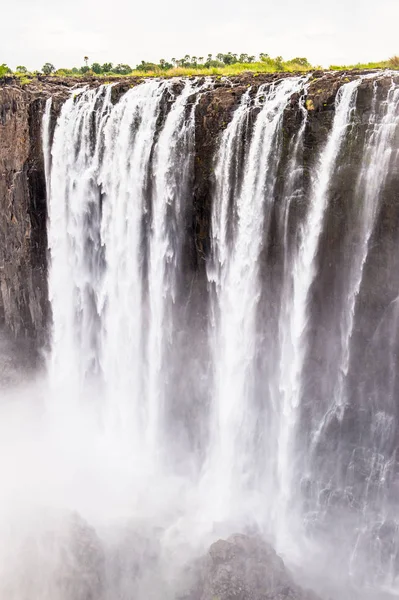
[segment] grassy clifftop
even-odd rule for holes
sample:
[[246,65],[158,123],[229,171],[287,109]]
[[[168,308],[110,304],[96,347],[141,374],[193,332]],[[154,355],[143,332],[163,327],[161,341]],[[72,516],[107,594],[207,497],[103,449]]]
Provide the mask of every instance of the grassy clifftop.
[[[281,57],[272,58],[267,54],[262,53],[257,57],[244,54],[239,55],[228,53],[226,54],[219,54],[214,58],[209,54],[207,59],[187,56],[181,59],[172,58],[168,61],[162,59],[157,63],[142,61],[135,69],[126,64],[119,64],[115,66],[111,63],[94,63],[89,67],[88,56],[84,58],[86,64],[79,68],[75,67],[71,69],[67,68],[56,69],[51,63],[47,63],[43,66],[42,71],[29,72],[25,66],[18,66],[14,72],[4,64],[0,66],[0,78],[10,76],[18,79],[22,85],[44,76],[80,79],[91,77],[98,79],[111,80],[115,78],[134,77],[171,77],[194,76],[209,76],[232,77],[247,73],[252,74],[289,73],[307,72],[324,69],[320,66],[312,65],[305,57],[297,57],[286,61]],[[399,56],[394,56],[388,60],[348,65],[330,65],[329,70],[340,71],[382,69],[399,70]]]

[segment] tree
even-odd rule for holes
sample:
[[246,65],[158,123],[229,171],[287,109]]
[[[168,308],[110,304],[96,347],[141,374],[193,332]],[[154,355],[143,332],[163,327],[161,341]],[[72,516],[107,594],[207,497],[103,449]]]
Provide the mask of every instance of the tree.
[[17,73],[26,74],[28,71],[26,67],[24,66],[20,65],[16,67],[16,71]]
[[112,72],[113,68],[113,63],[109,62],[110,63],[104,63],[101,68],[103,73],[105,73]]
[[84,61],[86,65],[87,67],[88,65],[88,63],[89,57],[87,56],[84,57]]
[[237,55],[230,52],[226,53],[228,54],[223,54],[222,62],[224,62],[224,64],[229,65],[233,64],[237,62]]
[[42,70],[45,75],[49,75],[55,71],[55,68],[53,64],[49,63],[45,63],[45,64],[42,68]]
[[144,61],[143,61],[138,65],[136,66],[136,70],[148,72],[149,71],[156,71],[160,68],[155,63],[151,63]]
[[102,68],[100,64],[98,63],[93,63],[91,67],[91,69],[94,73],[99,74],[103,73],[102,72]]
[[115,73],[125,75],[131,73],[132,69],[129,65],[125,64],[118,64],[113,70]]
[[88,73],[90,71],[90,67],[87,65],[85,65],[81,67],[80,70],[81,73],[84,74]]
[[310,64],[306,57],[296,57],[287,62],[292,64],[296,64],[305,67],[309,67],[309,69],[311,65]]
[[11,73],[11,69],[4,63],[0,65],[0,77],[4,77],[7,74]]

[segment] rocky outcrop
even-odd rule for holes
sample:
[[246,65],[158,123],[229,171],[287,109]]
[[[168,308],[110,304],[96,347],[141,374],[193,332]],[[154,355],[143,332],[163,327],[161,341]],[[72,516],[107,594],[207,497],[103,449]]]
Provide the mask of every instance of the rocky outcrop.
[[105,578],[104,557],[100,542],[94,530],[77,514],[51,516],[47,513],[32,519],[32,525],[26,529],[22,538],[18,536],[21,530],[16,527],[13,539],[8,540],[6,549],[4,543],[6,539],[3,531],[0,553],[5,552],[1,557],[0,576],[0,597],[9,600],[27,600],[47,597],[53,600],[103,600],[105,589]]
[[285,566],[283,561],[270,546],[259,537],[252,537],[241,534],[236,534],[225,540],[219,540],[212,545],[207,555],[198,563],[199,574],[189,593],[183,600],[319,600],[313,592],[304,590],[296,584]]

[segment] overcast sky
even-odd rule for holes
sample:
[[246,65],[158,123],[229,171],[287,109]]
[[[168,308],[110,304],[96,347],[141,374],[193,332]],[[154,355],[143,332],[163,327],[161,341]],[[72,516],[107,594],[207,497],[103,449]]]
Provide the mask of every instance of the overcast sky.
[[58,68],[83,65],[83,56],[88,55],[91,62],[123,62],[134,66],[143,59],[153,61],[186,55],[204,56],[208,53],[226,52],[267,53],[273,56],[281,55],[286,59],[296,56],[306,56],[312,63],[327,66],[332,64],[384,59],[399,53],[399,0],[268,0],[167,0],[62,0],[9,0],[2,5],[2,25],[0,35],[0,63],[6,62],[12,69],[21,64],[31,69],[40,69],[45,62],[50,61]]

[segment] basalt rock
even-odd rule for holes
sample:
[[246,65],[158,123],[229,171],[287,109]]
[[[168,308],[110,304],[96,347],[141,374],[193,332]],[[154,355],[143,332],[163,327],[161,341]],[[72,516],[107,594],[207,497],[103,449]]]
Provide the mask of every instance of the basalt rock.
[[304,590],[295,583],[291,575],[286,568],[283,561],[276,553],[272,547],[258,537],[252,537],[237,533],[226,540],[219,540],[211,546],[207,555],[200,561],[198,578],[193,585],[185,600],[226,600],[319,600],[313,592]]

